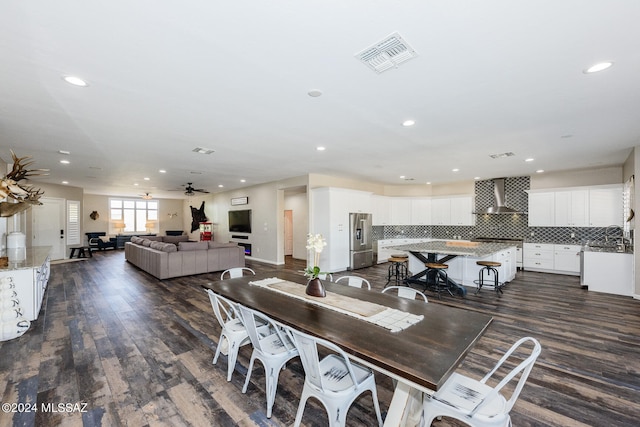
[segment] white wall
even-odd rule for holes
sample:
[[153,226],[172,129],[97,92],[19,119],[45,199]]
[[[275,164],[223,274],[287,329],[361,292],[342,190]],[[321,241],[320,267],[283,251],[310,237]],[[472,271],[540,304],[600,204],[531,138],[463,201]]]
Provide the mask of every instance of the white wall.
[[284,206],[284,210],[292,210],[293,220],[293,258],[297,259],[306,260],[307,256],[306,242],[309,231],[308,219],[309,215],[308,208],[308,192],[287,195],[285,191]]
[[530,180],[530,189],[544,189],[583,186],[615,184],[623,183],[623,166],[614,167],[587,169],[564,171],[552,173],[532,174]]

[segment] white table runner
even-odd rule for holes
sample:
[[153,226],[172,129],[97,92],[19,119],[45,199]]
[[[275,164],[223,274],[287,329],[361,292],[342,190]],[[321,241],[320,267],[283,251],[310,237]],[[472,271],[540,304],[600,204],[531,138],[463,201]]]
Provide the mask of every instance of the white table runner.
[[305,293],[305,286],[297,283],[288,281],[274,277],[256,281],[249,282],[250,285],[260,286],[265,288],[285,295],[321,306],[377,325],[385,328],[393,332],[398,332],[407,328],[417,323],[422,320],[424,316],[405,312],[381,305],[341,295],[334,293],[326,292],[327,297],[316,297],[310,296]]

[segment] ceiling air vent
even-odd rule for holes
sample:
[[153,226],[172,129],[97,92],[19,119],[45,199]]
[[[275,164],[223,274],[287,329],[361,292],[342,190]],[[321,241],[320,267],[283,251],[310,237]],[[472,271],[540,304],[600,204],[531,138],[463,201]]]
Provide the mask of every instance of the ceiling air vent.
[[417,56],[415,51],[397,32],[392,34],[383,40],[375,44],[356,54],[355,57],[361,61],[370,68],[378,73],[381,73],[391,68],[393,68],[406,61]]

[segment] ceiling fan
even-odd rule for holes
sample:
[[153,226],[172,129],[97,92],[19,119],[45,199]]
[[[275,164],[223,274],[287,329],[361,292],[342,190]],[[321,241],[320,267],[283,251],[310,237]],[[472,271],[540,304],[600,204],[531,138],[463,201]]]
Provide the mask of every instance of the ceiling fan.
[[139,194],[140,197],[141,195],[141,198],[145,200],[149,200],[153,198],[150,194],[151,193],[147,192],[143,194]]
[[192,186],[192,183],[188,183],[185,189],[185,194],[188,195],[193,195],[197,192],[202,193],[208,193],[210,192],[204,189],[197,189]]

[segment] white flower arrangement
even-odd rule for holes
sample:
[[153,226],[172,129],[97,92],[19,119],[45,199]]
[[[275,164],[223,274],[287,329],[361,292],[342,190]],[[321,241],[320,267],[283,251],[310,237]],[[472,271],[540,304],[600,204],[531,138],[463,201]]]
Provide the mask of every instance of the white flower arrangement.
[[320,255],[323,249],[327,244],[326,241],[321,234],[309,234],[308,236],[306,249],[313,250],[314,254],[313,261],[313,267],[307,267],[304,272],[305,276],[311,279],[316,279],[321,274],[327,274],[322,272],[321,271],[319,265]]

